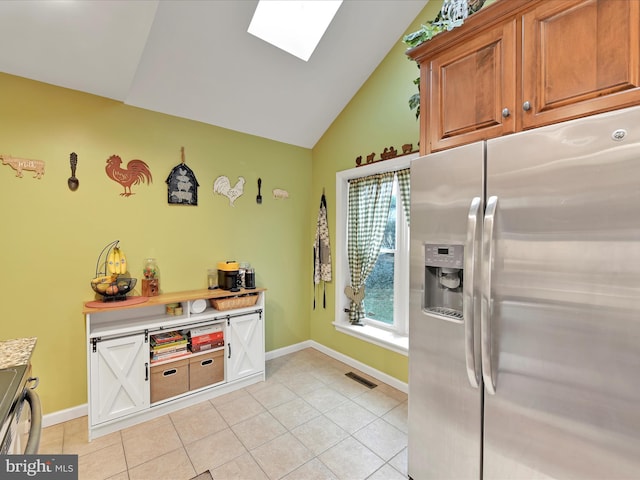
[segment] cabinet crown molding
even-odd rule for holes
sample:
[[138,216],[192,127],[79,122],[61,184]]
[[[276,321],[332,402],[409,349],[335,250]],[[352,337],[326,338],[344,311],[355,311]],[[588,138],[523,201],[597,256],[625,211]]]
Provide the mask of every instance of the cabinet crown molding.
[[506,18],[510,18],[526,9],[530,9],[544,0],[497,0],[496,2],[483,8],[466,19],[464,24],[450,31],[440,33],[431,39],[421,44],[406,51],[406,55],[411,59],[419,63],[428,58],[448,48],[453,44],[463,41],[467,37],[474,35],[479,31],[490,28],[503,22]]

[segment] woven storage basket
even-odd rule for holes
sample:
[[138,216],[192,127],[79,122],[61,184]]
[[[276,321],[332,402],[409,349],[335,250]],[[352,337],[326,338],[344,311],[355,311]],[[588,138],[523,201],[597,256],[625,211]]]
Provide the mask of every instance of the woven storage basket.
[[210,300],[211,306],[217,310],[222,311],[252,306],[256,304],[259,296],[259,294],[255,293],[241,296],[222,298],[211,298]]

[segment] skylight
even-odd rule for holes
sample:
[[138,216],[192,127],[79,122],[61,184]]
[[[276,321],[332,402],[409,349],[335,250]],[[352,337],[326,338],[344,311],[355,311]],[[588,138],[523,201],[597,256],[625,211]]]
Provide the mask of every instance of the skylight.
[[259,0],[257,7],[247,32],[303,60],[308,61],[335,15],[343,0]]

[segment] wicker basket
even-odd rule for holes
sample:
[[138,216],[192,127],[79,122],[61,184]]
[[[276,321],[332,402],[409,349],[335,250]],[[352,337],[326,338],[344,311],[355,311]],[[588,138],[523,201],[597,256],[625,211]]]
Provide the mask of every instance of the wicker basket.
[[252,306],[256,304],[258,300],[259,294],[253,293],[254,294],[249,294],[238,296],[222,298],[211,298],[210,301],[211,306],[217,310],[222,311],[241,308],[248,307]]

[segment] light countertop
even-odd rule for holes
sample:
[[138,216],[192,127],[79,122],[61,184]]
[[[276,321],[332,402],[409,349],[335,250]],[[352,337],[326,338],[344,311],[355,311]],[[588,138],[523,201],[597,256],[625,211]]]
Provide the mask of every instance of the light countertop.
[[[210,290],[206,289],[167,293],[149,297],[143,302],[130,305],[126,305],[126,302],[92,302],[85,303],[83,310],[83,314],[134,308],[142,308],[161,304],[178,303],[201,299],[222,298],[262,292],[267,290],[265,288],[245,289],[244,288],[237,292],[233,292],[229,290],[219,289]],[[98,303],[98,307],[90,306]]]
[[22,338],[0,341],[0,368],[7,368],[21,365],[25,365],[29,363],[33,349],[35,348],[37,337],[29,337],[27,338]]

